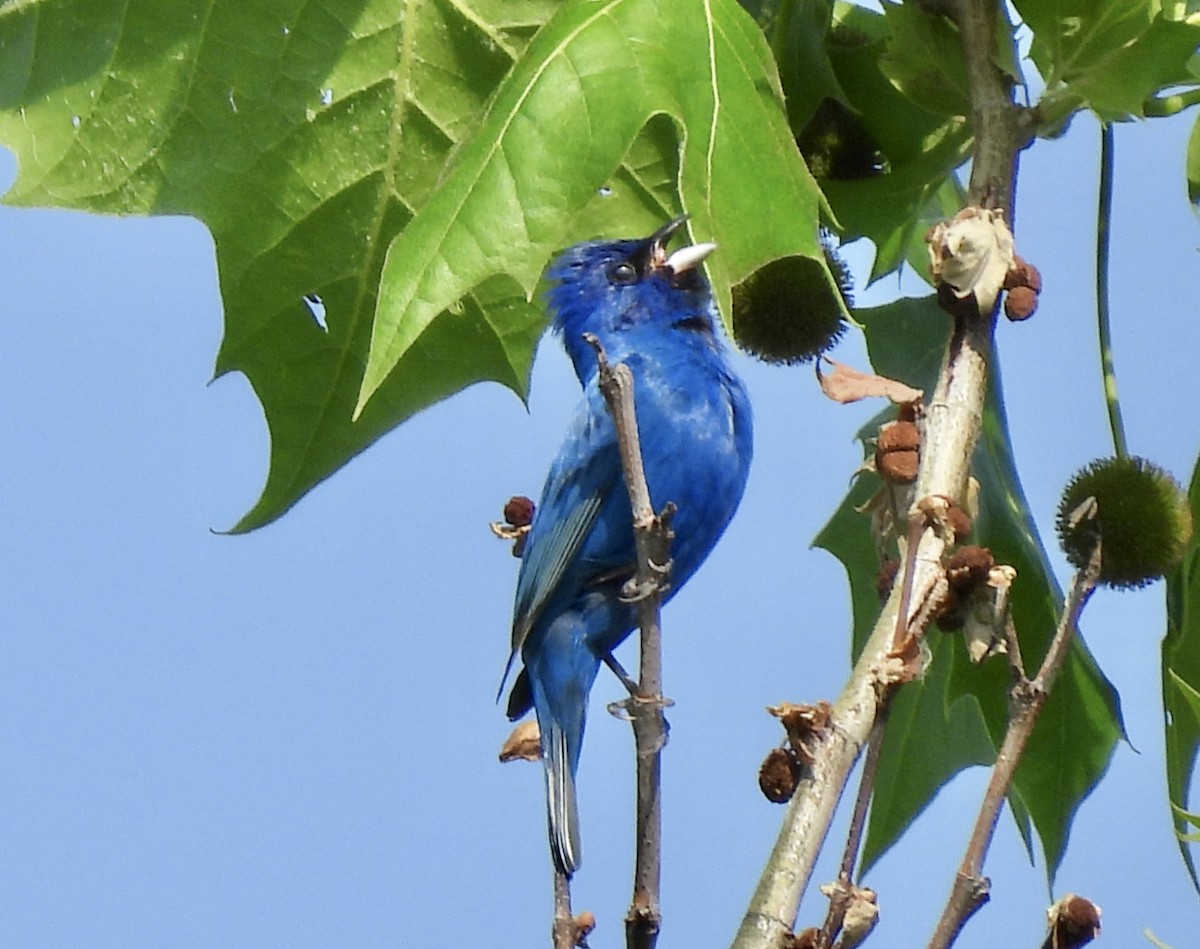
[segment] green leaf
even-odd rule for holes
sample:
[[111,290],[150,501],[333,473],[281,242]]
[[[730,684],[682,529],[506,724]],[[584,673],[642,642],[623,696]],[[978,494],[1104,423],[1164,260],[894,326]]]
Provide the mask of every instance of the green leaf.
[[797,137],[824,100],[829,99],[848,104],[830,59],[829,38],[833,23],[833,3],[828,0],[744,0],[743,5],[752,13],[767,37],[776,61],[785,98],[788,120]]
[[828,180],[821,183],[838,219],[843,240],[866,237],[875,243],[877,254],[868,280],[872,282],[900,267],[940,213],[949,189],[954,189],[953,172],[969,157],[972,138],[969,126],[963,118],[939,115],[918,106],[885,75],[884,62],[887,56],[897,57],[900,46],[891,42],[891,18],[908,16],[894,13],[888,17],[857,7],[838,4],[835,15],[836,25],[829,51],[839,82],[865,131],[877,145],[883,160],[883,174],[854,180]]
[[1156,0],[1128,0],[1119,4],[1103,0],[1076,0],[1066,3],[1043,0],[1023,0],[1014,4],[1035,34],[1030,54],[1046,79],[1047,91],[1041,106],[1050,126],[1059,123],[1062,117],[1081,106],[1091,108],[1101,119],[1110,121],[1144,116],[1146,102],[1160,90],[1176,84],[1196,82],[1188,67],[1200,43],[1200,16],[1175,17]]
[[[873,805],[864,852],[873,861],[886,850],[945,782],[961,769],[985,760],[980,735],[991,741],[986,760],[993,758],[1007,727],[1008,670],[1003,658],[972,666],[963,649],[934,639],[935,667],[889,718],[880,764],[893,779],[879,781],[878,803]],[[1051,877],[1061,861],[1075,810],[1105,772],[1117,739],[1123,736],[1117,694],[1096,666],[1083,643],[1077,640],[1040,718],[1016,775],[1009,800],[1023,837],[1029,842],[1027,820],[1036,827]],[[1016,567],[1018,579],[1013,588],[1011,606],[1027,666],[1037,667],[1053,634],[1061,600],[1025,502],[1011,454],[998,374],[993,367],[981,438],[973,460],[973,472],[980,484],[974,541],[991,548],[998,561]],[[931,392],[949,330],[946,317],[929,296],[854,313],[864,328],[874,370]],[[874,476],[863,476],[854,487],[854,503],[844,503],[816,542],[841,558],[851,578],[857,634],[869,628],[880,608],[873,589],[878,566],[865,517],[853,511],[871,493]],[[927,770],[925,774],[900,778],[902,772]]]
[[880,177],[850,182],[832,181],[824,183],[825,191],[843,227],[842,238],[847,241],[866,236],[876,245],[876,254],[867,283],[873,282],[900,268],[906,262],[914,264],[919,276],[928,271],[928,250],[924,239],[931,226],[961,209],[962,191],[953,172],[969,155],[972,138],[965,126],[955,129],[927,152]]
[[[600,44],[569,43],[557,61],[544,55],[555,34],[541,41],[542,56],[522,60],[525,77],[547,65],[580,65],[594,94],[579,103],[565,87],[542,86],[543,119],[571,111],[603,131],[641,83],[628,68],[644,69],[675,102],[643,110],[630,132],[579,163],[579,143],[554,128],[545,149],[510,156],[518,185],[555,180],[578,198],[570,207],[531,202],[499,223],[492,240],[507,242],[527,224],[543,235],[645,234],[678,209],[681,180],[698,229],[718,233],[725,250],[711,266],[728,315],[728,285],[775,255],[801,254],[836,306],[836,288],[821,260],[815,230],[821,200],[784,129],[776,80],[760,34],[730,0],[684,2],[660,17],[645,0],[611,3],[546,0],[330,0],[318,6],[285,0],[265,8],[230,0],[148,0],[116,6],[99,0],[30,1],[0,9],[0,139],[16,151],[21,171],[7,203],[128,214],[190,214],[207,224],[213,236],[226,325],[215,373],[244,372],[263,405],[271,437],[270,468],[262,496],[235,529],[244,531],[269,522],[375,439],[414,413],[478,380],[495,380],[523,396],[544,315],[531,297],[536,272],[558,243],[544,238],[518,271],[488,264],[392,356],[394,369],[360,418],[354,419],[387,250],[421,207],[461,177],[449,171],[499,143],[476,135],[487,103],[551,11],[560,10],[559,22],[596,13]],[[611,26],[645,15],[647,36],[658,23],[671,28],[633,55],[598,64],[590,60],[618,35]],[[509,117],[523,124],[532,114],[517,109]],[[682,167],[677,139],[688,128]]]
[[883,7],[885,16],[892,33],[886,52],[880,59],[880,68],[893,84],[914,102],[926,109],[948,115],[965,117],[971,114],[969,91],[965,63],[958,31],[946,17],[927,12],[916,4],[885,3]]
[[[1183,835],[1190,817],[1186,810],[1200,739],[1200,535],[1194,534],[1192,541],[1178,567],[1168,576],[1166,585],[1167,631],[1162,647],[1167,783],[1182,855],[1195,886],[1200,889],[1193,853]],[[1189,500],[1194,524],[1200,525],[1200,460],[1190,481]]]
[[[967,661],[962,638],[934,633],[930,641],[933,662],[926,676],[901,688],[889,712],[885,742],[881,750],[871,804],[869,830],[862,852],[862,873],[867,872],[927,806],[950,778],[967,766],[992,764],[995,754],[975,697],[955,693],[950,676],[954,668]],[[930,735],[937,736],[937,741],[926,740]]]
[[[784,115],[781,90],[768,47],[753,20],[732,0],[682,0],[668,5],[649,0],[577,0],[563,5],[543,28],[497,92],[475,138],[459,152],[456,166],[391,246],[384,265],[368,363],[359,397],[359,412],[427,333],[453,316],[448,309],[485,280],[504,273],[529,296],[548,258],[572,237],[582,236],[572,221],[610,177],[650,117],[665,114],[675,121],[681,143],[677,191],[695,234],[719,237],[722,247],[709,268],[720,313],[730,325],[730,286],[771,260],[792,256],[808,259],[827,287],[830,307],[841,308],[836,286],[827,270],[816,232],[823,201],[795,146]],[[613,219],[611,227],[625,237],[624,222]]]
[[1125,0],[1115,3],[1110,0],[1014,0],[1014,6],[1034,34],[1031,56],[1049,87],[1069,81],[1095,65],[1107,55],[1133,41],[1148,28],[1159,5],[1158,0]]
[[1200,118],[1198,118],[1189,137],[1186,159],[1186,173],[1188,196],[1194,208],[1200,210]]
[[[385,249],[434,190],[455,146],[474,130],[485,101],[555,4],[552,0],[436,0],[408,4],[385,0],[335,0],[248,5],[239,0],[143,0],[133,5],[94,0],[37,1],[6,6],[0,13],[0,139],[16,151],[21,171],[6,203],[127,214],[190,214],[204,222],[213,234],[226,327],[215,373],[244,371],[263,405],[271,435],[270,471],[261,498],[235,529],[246,530],[266,523],[386,431],[413,413],[479,379],[493,379],[523,394],[543,316],[515,286],[498,280],[479,286],[450,323],[425,335],[366,415],[352,423]],[[314,319],[304,295],[319,295],[327,331]]]

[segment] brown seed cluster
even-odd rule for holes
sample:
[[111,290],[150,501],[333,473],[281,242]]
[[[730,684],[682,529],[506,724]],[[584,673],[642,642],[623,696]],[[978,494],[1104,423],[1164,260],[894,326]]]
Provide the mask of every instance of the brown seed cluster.
[[773,803],[784,804],[791,799],[800,777],[801,767],[796,755],[790,749],[775,748],[767,756],[760,767],[759,784],[764,796]]
[[1037,268],[1014,253],[1013,265],[1006,275],[1003,286],[1007,293],[1004,304],[1005,315],[1011,321],[1022,321],[1029,318],[1036,311],[1042,283],[1041,275]]
[[910,484],[916,480],[919,466],[920,433],[915,423],[911,421],[898,419],[884,424],[880,427],[876,445],[876,468],[883,477],[893,484]]
[[512,496],[505,505],[503,511],[503,516],[507,524],[513,527],[523,527],[532,524],[535,507],[534,502],[526,496]]
[[1050,929],[1046,942],[1053,949],[1076,949],[1094,940],[1100,933],[1101,908],[1088,899],[1074,894],[1067,894],[1048,910]]

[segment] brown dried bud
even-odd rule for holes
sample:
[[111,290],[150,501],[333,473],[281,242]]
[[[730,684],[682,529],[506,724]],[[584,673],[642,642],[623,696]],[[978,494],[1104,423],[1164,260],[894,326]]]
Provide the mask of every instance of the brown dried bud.
[[880,450],[886,452],[902,450],[919,450],[921,441],[920,433],[916,425],[910,421],[897,421],[886,422],[880,428],[877,440],[877,444]]
[[988,583],[989,573],[995,565],[995,560],[990,550],[984,547],[969,545],[958,548],[949,559],[946,570],[948,583],[956,590],[964,593]]
[[970,517],[965,510],[951,499],[945,513],[946,520],[952,531],[956,542],[960,542],[971,534],[973,525]]
[[898,484],[907,484],[916,480],[919,464],[920,431],[913,422],[896,420],[882,425],[877,436],[876,466],[881,475],[889,481]]
[[534,502],[530,498],[523,496],[512,496],[504,506],[503,515],[506,523],[514,527],[523,527],[532,523],[535,510]]
[[1067,894],[1050,908],[1047,913],[1050,929],[1045,945],[1055,949],[1073,949],[1086,945],[1100,934],[1101,909],[1089,900],[1074,894]]
[[916,480],[919,469],[919,454],[914,451],[898,451],[877,456],[877,466],[881,475],[894,484],[910,484]]
[[1022,321],[1029,318],[1036,311],[1038,303],[1038,293],[1029,287],[1018,286],[1009,291],[1005,298],[1004,309],[1006,317],[1011,321]]
[[780,804],[788,802],[794,793],[800,774],[800,766],[794,753],[787,749],[775,748],[768,755],[761,765],[759,775],[759,785],[763,793],[771,802]]
[[900,567],[900,562],[889,558],[884,560],[877,575],[876,586],[881,600],[886,600],[890,594]]
[[1037,267],[1024,260],[1020,255],[1014,254],[1012,266],[1006,275],[1003,287],[1006,291],[1021,287],[1028,288],[1039,294],[1042,287],[1042,281],[1040,273]]
[[947,589],[946,597],[935,614],[935,619],[938,627],[944,632],[956,632],[963,628],[966,621],[967,607],[967,600],[955,587],[951,586]]
[[596,927],[596,920],[594,914],[589,911],[584,911],[573,917],[572,921],[576,934],[576,946],[586,946],[586,938]]
[[784,942],[784,949],[818,949],[821,945],[821,930],[817,927],[810,927],[792,936]]

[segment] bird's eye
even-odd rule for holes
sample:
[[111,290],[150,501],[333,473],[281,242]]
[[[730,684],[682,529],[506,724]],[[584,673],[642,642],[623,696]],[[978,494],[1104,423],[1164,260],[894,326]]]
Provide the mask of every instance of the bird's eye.
[[628,285],[637,281],[638,277],[638,273],[635,267],[631,264],[627,262],[621,262],[612,266],[609,271],[609,276],[610,282],[620,285]]

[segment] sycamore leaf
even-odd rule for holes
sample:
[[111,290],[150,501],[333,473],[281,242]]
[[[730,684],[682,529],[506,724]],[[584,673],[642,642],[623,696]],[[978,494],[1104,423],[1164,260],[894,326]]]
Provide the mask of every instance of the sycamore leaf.
[[810,0],[804,3],[780,3],[775,0],[743,0],[742,5],[752,13],[767,37],[775,54],[786,102],[788,119],[794,132],[798,135],[824,100],[830,99],[849,105],[830,60],[830,32],[833,26],[834,6],[832,0]]
[[[1162,644],[1163,694],[1166,723],[1165,730],[1167,783],[1182,855],[1196,887],[1200,889],[1193,853],[1184,834],[1189,815],[1186,810],[1200,739],[1200,537],[1194,536],[1179,565],[1167,578],[1166,590],[1167,610],[1167,634]],[[1190,484],[1189,501],[1194,522],[1200,525],[1200,461],[1198,461]]]
[[[961,642],[950,643],[934,632],[934,666],[924,680],[904,686],[888,723],[863,855],[868,865],[879,857],[930,802],[938,789],[963,768],[992,760],[1007,727],[1008,670],[1002,659],[972,665]],[[1023,839],[1030,846],[1029,825],[1036,826],[1051,878],[1062,857],[1075,810],[1102,776],[1123,729],[1116,692],[1097,667],[1082,642],[1077,640],[1040,718],[1018,770],[1009,801]],[[973,460],[973,472],[980,485],[974,542],[991,548],[997,561],[1017,568],[1011,604],[1026,663],[1035,669],[1052,637],[1061,600],[1024,499],[1011,454],[998,374],[993,369],[981,440]],[[945,315],[928,296],[855,312],[864,329],[875,371],[932,391],[948,327]],[[880,609],[874,581],[879,568],[866,518],[853,509],[873,493],[875,475],[864,475],[815,542],[842,560],[851,581],[856,644],[861,644]],[[860,437],[869,438],[888,413],[866,425]]]
[[[972,137],[969,124],[961,117],[938,114],[916,105],[886,74],[912,65],[901,42],[890,31],[894,22],[909,24],[911,15],[889,9],[890,17],[855,6],[839,4],[835,13],[835,42],[830,42],[829,55],[846,96],[863,129],[878,148],[881,161],[880,173],[851,180],[826,180],[821,183],[841,226],[839,233],[845,242],[866,236],[876,245],[876,255],[868,282],[872,282],[915,259],[922,260],[918,272],[925,273],[923,237],[933,223],[961,208],[953,172],[969,158]],[[946,79],[947,88],[954,86],[954,79]]]
[[893,84],[912,100],[927,109],[948,115],[965,117],[971,114],[968,84],[961,42],[957,30],[946,17],[928,12],[915,4],[886,3],[884,13],[892,34],[887,50],[881,58],[880,68]]
[[21,173],[5,202],[123,214],[191,214],[207,224],[213,237],[226,325],[215,373],[244,372],[263,405],[271,436],[270,471],[261,498],[236,529],[254,528],[280,515],[308,490],[405,417],[479,379],[492,379],[523,394],[543,315],[510,285],[494,280],[464,302],[455,325],[427,334],[368,415],[351,424],[385,247],[435,188],[454,147],[472,133],[487,98],[555,4],[552,0],[326,0],[322,3],[247,4],[241,0],[143,0],[135,4],[90,0],[31,1],[0,8],[0,140],[16,152]]
[[[0,6],[0,141],[16,151],[20,173],[6,203],[122,214],[189,214],[206,223],[213,236],[226,327],[215,373],[244,372],[262,403],[271,437],[270,467],[262,496],[234,530],[248,530],[271,521],[373,441],[414,413],[478,380],[496,380],[523,397],[544,314],[530,296],[537,269],[566,235],[646,234],[679,208],[681,179],[698,229],[717,234],[725,247],[711,267],[728,314],[728,285],[779,253],[803,255],[832,300],[837,292],[820,258],[815,231],[820,199],[785,131],[776,81],[761,36],[731,0],[683,3],[660,15],[645,1],[611,4],[549,0],[333,0],[255,5],[236,0],[143,0],[133,5],[94,0],[26,0]],[[576,100],[570,83],[529,99],[547,112],[510,111],[513,122],[546,121],[546,148],[511,156],[516,186],[554,180],[577,198],[568,207],[534,202],[499,221],[493,243],[528,225],[543,238],[515,279],[506,260],[457,290],[393,358],[394,370],[362,416],[354,419],[386,252],[423,206],[460,180],[449,170],[514,141],[477,134],[486,104],[518,60],[526,77],[547,67],[580,68],[590,94]],[[521,59],[531,38],[555,9],[558,23],[607,11],[558,57],[545,55],[563,36],[549,32],[536,56]],[[603,135],[633,92],[654,103],[617,137]],[[573,110],[575,121],[595,122],[594,156],[552,123]],[[631,58],[618,24],[644,16],[649,43]],[[645,71],[669,102],[652,97],[633,68]],[[616,37],[623,48],[611,63],[606,58]],[[397,281],[387,278],[383,294],[393,300]],[[459,263],[480,250],[457,247]]]
[[1089,107],[1106,121],[1145,116],[1144,103],[1166,86],[1196,81],[1187,68],[1200,43],[1200,15],[1163,6],[1159,0],[1127,0],[1118,4],[1107,0],[1076,0],[1068,5],[1055,0],[1016,0],[1015,6],[1035,34],[1030,54],[1046,80],[1047,91],[1040,106],[1048,127],[1058,126],[1064,118],[1079,107]]
[[816,228],[823,201],[795,146],[785,118],[780,87],[768,47],[753,20],[734,0],[575,0],[562,6],[543,28],[497,92],[474,138],[460,152],[453,170],[390,247],[384,264],[368,363],[358,401],[359,413],[423,336],[454,318],[450,308],[484,281],[503,275],[530,298],[548,258],[572,238],[589,237],[572,226],[573,218],[608,181],[639,132],[654,115],[667,115],[675,122],[680,142],[678,193],[695,235],[722,243],[708,268],[721,314],[730,325],[730,288],[767,262],[790,255],[805,260],[827,290],[830,308],[841,309],[840,298],[824,263]]

